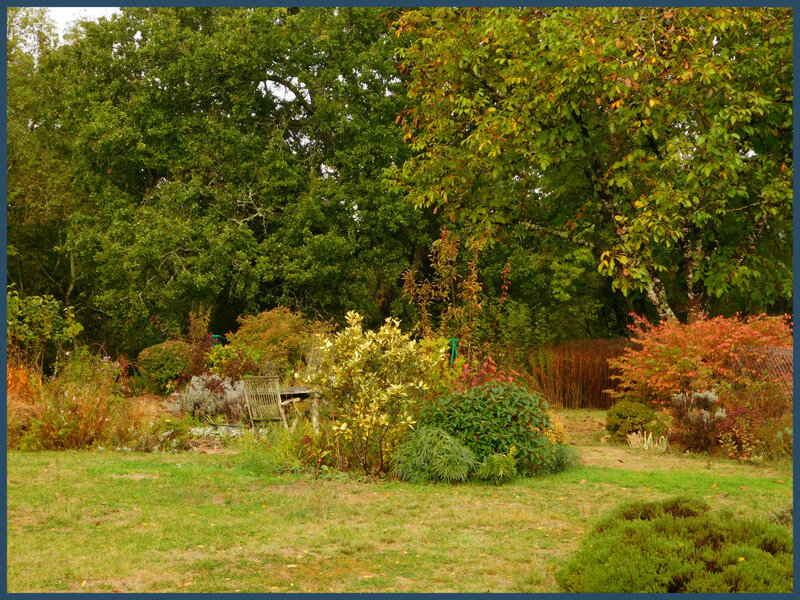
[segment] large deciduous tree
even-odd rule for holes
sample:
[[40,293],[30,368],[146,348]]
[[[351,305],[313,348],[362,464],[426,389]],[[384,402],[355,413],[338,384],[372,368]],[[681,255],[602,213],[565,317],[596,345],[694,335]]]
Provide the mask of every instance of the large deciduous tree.
[[[26,111],[13,121],[34,150],[58,165],[58,180],[34,168],[37,155],[11,149],[28,162],[9,174],[9,196],[15,204],[8,218],[17,251],[10,264],[10,280],[23,279],[31,257],[42,263],[43,290],[73,304],[90,337],[131,353],[182,326],[193,303],[214,307],[213,327],[226,332],[242,312],[255,312],[281,303],[329,317],[357,308],[375,322],[401,310],[401,275],[429,243],[432,218],[412,210],[404,197],[387,191],[380,176],[386,165],[403,162],[408,155],[393,122],[405,102],[395,56],[397,41],[388,24],[393,17],[376,8],[217,8],[126,8],[111,18],[79,23],[63,43],[37,62],[27,59],[8,82],[28,91],[14,95]],[[37,172],[50,188],[63,184],[64,193],[40,192],[39,213],[63,216],[52,228],[52,254],[21,242],[29,222],[30,237],[46,231],[43,219],[26,221],[21,198],[35,187]],[[69,198],[69,210],[50,211],[47,203]],[[44,125],[35,131],[27,124],[41,112]]]
[[753,310],[785,306],[792,290],[792,10],[784,8],[571,8],[455,9],[439,8],[407,11],[398,22],[398,33],[415,36],[402,64],[411,77],[407,93],[415,103],[402,117],[403,128],[415,155],[389,176],[419,208],[433,206],[453,219],[465,219],[480,229],[523,228],[593,251],[600,272],[611,277],[616,290],[644,292],[662,317],[681,316],[691,320],[710,310]]

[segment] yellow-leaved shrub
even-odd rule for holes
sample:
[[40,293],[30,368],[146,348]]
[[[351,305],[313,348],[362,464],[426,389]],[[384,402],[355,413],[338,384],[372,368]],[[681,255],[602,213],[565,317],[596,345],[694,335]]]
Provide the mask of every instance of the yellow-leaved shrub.
[[414,405],[427,387],[427,375],[436,368],[445,349],[423,348],[400,329],[399,321],[388,318],[378,331],[363,330],[363,317],[351,310],[346,316],[346,328],[332,336],[322,335],[318,337],[322,353],[319,368],[303,376],[306,384],[320,392],[322,414],[336,450],[340,467],[359,466],[368,474],[384,473],[388,468],[388,461],[394,449],[414,426]]

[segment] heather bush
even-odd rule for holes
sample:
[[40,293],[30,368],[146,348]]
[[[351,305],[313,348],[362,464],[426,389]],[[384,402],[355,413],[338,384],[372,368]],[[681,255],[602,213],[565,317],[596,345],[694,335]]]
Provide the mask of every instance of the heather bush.
[[783,527],[761,520],[740,518],[728,511],[712,512],[704,502],[687,498],[675,498],[656,502],[639,501],[619,507],[602,519],[586,539],[578,553],[556,573],[556,578],[563,591],[585,593],[654,593],[677,592],[700,593],[763,592],[791,592],[793,571],[792,537]]
[[238,382],[234,383],[229,379],[210,374],[192,377],[184,391],[172,395],[171,397],[178,410],[189,414],[197,419],[218,417],[222,417],[229,421],[237,421],[247,418],[244,395],[244,382]]
[[306,384],[319,390],[322,398],[322,408],[329,423],[340,467],[357,466],[370,474],[386,472],[390,455],[414,425],[413,407],[425,389],[428,372],[437,368],[444,347],[432,352],[423,352],[419,344],[400,330],[398,321],[389,319],[378,331],[363,331],[362,317],[353,311],[346,315],[347,327],[333,336],[320,336],[319,343],[323,351],[318,369],[303,376]]
[[638,402],[622,401],[609,408],[606,415],[606,429],[611,435],[613,441],[620,443],[625,443],[628,435],[633,432],[651,433],[656,437],[666,435],[666,426],[658,413],[654,410]]
[[423,427],[414,431],[396,448],[391,461],[394,473],[399,479],[419,483],[435,481],[454,482],[465,481],[476,466],[475,456],[472,451],[442,429],[434,427]]
[[175,381],[190,367],[192,359],[192,348],[189,343],[178,340],[167,341],[144,349],[138,355],[137,364],[140,374],[153,392],[160,393],[166,392],[171,382]]
[[650,403],[660,406],[669,406],[673,395],[712,390],[724,383],[730,385],[746,384],[755,376],[768,380],[770,376],[765,370],[757,373],[743,371],[741,364],[757,364],[761,362],[761,350],[768,347],[792,347],[791,327],[786,318],[759,315],[744,319],[719,317],[683,324],[673,319],[652,327],[644,318],[637,317],[636,324],[632,326],[632,347],[626,349],[622,355],[609,361],[610,365],[618,370],[619,389],[611,393],[618,398]]
[[425,403],[420,413],[420,424],[440,427],[472,450],[481,462],[488,455],[507,453],[513,445],[518,451],[518,468],[521,474],[545,473],[552,458],[554,446],[543,432],[550,428],[547,403],[538,395],[514,383],[500,383],[490,382],[467,390],[446,395]]

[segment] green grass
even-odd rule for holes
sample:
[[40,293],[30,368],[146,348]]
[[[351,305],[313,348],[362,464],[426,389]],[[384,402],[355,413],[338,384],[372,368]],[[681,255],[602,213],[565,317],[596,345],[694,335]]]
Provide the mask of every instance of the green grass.
[[416,485],[391,481],[375,483],[315,480],[302,476],[267,478],[250,473],[235,455],[194,454],[127,454],[104,452],[8,453],[8,590],[12,592],[76,591],[197,592],[303,591],[308,592],[553,592],[559,590],[552,573],[577,550],[583,538],[603,512],[628,499],[657,499],[689,493],[742,515],[764,517],[792,501],[791,465],[760,467],[694,457],[654,455],[622,447],[606,448],[589,445],[576,448],[592,460],[564,473],[539,479],[520,479],[499,488],[488,484]]

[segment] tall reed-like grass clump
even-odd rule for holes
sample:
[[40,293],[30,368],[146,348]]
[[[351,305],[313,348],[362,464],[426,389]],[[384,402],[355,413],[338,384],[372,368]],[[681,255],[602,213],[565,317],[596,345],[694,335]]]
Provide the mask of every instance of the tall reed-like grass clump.
[[420,483],[434,481],[452,482],[465,481],[476,466],[475,456],[472,451],[442,429],[435,427],[423,427],[411,433],[396,449],[392,459],[393,472],[402,480]]
[[610,406],[613,400],[609,392],[616,385],[613,379],[614,372],[609,365],[609,360],[620,355],[626,346],[626,340],[620,338],[612,340],[581,340],[532,349],[527,355],[531,385],[553,406],[565,408],[586,408],[605,409]]
[[9,422],[9,443],[13,441],[20,449],[39,450],[51,450],[84,448],[109,439],[115,430],[114,415],[120,400],[116,395],[116,380],[119,374],[118,364],[105,357],[97,357],[82,349],[76,349],[71,355],[67,355],[64,361],[56,365],[57,375],[45,382],[28,400],[22,412]]

